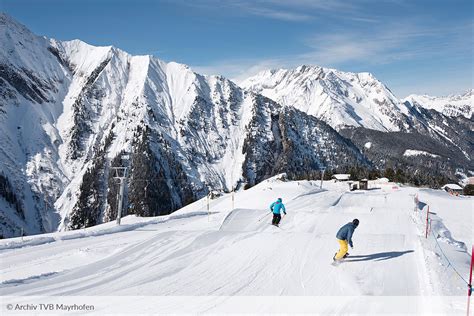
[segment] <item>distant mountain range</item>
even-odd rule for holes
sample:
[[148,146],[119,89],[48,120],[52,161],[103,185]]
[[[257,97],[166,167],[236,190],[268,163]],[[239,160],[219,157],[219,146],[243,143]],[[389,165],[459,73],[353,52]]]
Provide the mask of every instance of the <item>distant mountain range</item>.
[[[403,100],[397,99],[390,90],[370,73],[351,73],[315,66],[305,65],[292,69],[267,70],[243,81],[240,85],[248,90],[264,95],[286,106],[291,106],[326,122],[354,143],[372,163],[376,167],[383,170],[387,167],[400,168],[410,175],[414,174],[421,178],[413,178],[413,182],[419,184],[423,183],[436,186],[436,182],[447,181],[438,177],[443,174],[453,178],[455,174],[463,176],[473,170],[474,142],[472,109],[473,99],[472,90],[458,96],[434,97],[412,95]],[[427,153],[422,155],[405,155],[406,151]]]
[[472,115],[473,94],[471,89],[461,96],[435,97],[411,95],[403,100],[397,99],[390,90],[370,73],[353,73],[320,67],[303,65],[294,69],[265,70],[245,80],[240,84],[244,88],[263,95],[281,104],[295,107],[330,124],[333,128],[338,129],[350,126],[367,128],[382,131],[410,131],[416,128],[417,121],[413,117],[413,110],[420,112],[419,108],[432,109],[451,117],[462,115],[471,120]]
[[473,93],[473,89],[467,91],[461,95],[452,95],[441,97],[436,97],[425,95],[415,95],[413,94],[402,100],[404,103],[408,102],[409,105],[413,106],[415,105],[427,109],[433,109],[448,116],[455,117],[461,115],[472,120],[474,99]]
[[[118,189],[114,167],[127,167],[129,172],[126,194],[126,212],[144,216],[166,214],[215,190],[226,192],[251,186],[282,171],[294,178],[317,176],[320,168],[341,171],[356,167],[366,170],[405,167],[409,170],[430,174],[444,179],[473,170],[473,137],[472,102],[440,105],[443,101],[429,102],[416,95],[401,101],[369,73],[354,74],[313,66],[302,66],[292,70],[270,70],[246,80],[240,86],[221,76],[206,76],[195,73],[188,66],[172,62],[166,63],[152,56],[133,56],[112,46],[95,47],[78,40],[60,41],[37,36],[7,15],[0,14],[0,211],[0,228],[2,237],[18,236],[21,230],[28,234],[90,226],[116,218],[117,208],[116,194]],[[431,155],[404,155],[406,150],[423,151]]]

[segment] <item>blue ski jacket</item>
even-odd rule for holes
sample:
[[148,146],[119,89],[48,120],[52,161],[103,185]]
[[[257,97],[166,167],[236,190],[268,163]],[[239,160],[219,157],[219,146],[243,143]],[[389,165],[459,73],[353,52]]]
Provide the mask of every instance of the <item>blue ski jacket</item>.
[[348,241],[349,245],[352,247],[353,247],[352,238],[352,236],[356,227],[354,225],[352,222],[348,222],[350,223],[346,224],[340,228],[336,235],[336,237],[340,240],[344,240]]
[[277,201],[272,203],[270,206],[270,210],[275,214],[280,214],[280,210],[282,210],[284,214],[286,214],[286,210],[284,205],[281,200],[277,200]]

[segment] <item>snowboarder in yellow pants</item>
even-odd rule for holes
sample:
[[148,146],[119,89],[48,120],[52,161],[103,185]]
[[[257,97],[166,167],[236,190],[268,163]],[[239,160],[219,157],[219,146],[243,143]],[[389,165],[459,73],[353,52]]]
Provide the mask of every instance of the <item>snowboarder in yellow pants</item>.
[[340,246],[339,250],[336,255],[335,258],[335,260],[339,260],[343,258],[346,254],[348,251],[348,243],[346,240],[342,240],[338,239],[336,240],[338,241]]
[[337,233],[336,237],[339,243],[340,247],[339,251],[336,253],[333,259],[336,261],[340,260],[348,255],[348,245],[350,245],[352,249],[353,245],[352,240],[352,236],[355,230],[359,224],[359,220],[358,219],[354,219],[354,220],[341,227]]

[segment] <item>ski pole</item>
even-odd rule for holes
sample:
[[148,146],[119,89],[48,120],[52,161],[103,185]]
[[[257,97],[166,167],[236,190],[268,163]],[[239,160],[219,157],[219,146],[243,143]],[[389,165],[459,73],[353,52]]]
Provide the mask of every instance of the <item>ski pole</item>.
[[258,220],[259,222],[267,216],[273,212],[270,212],[266,214]]

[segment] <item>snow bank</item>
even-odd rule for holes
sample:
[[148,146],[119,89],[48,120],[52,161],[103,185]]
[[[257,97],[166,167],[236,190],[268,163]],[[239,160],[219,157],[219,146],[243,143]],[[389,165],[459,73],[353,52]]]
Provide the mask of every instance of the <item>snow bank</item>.
[[94,236],[98,236],[120,232],[129,231],[152,224],[164,223],[168,221],[196,216],[208,215],[208,212],[190,212],[182,214],[175,214],[150,218],[142,217],[137,217],[134,215],[130,215],[122,218],[122,224],[118,227],[114,221],[84,229],[64,232],[60,232],[35,236],[13,238],[0,241],[0,250],[20,248],[27,246],[35,246],[62,240],[66,240],[82,238]]
[[[469,273],[469,265],[471,255],[467,246],[472,244],[472,218],[473,214],[472,201],[470,198],[461,199],[448,195],[442,191],[427,189],[423,189],[419,191],[419,199],[422,210],[418,209],[413,214],[414,221],[416,222],[419,230],[420,240],[426,253],[426,258],[431,279],[437,280],[436,282],[444,286],[437,290],[444,295],[455,295],[462,292],[467,284],[466,280]],[[426,219],[428,214],[428,225]]]

